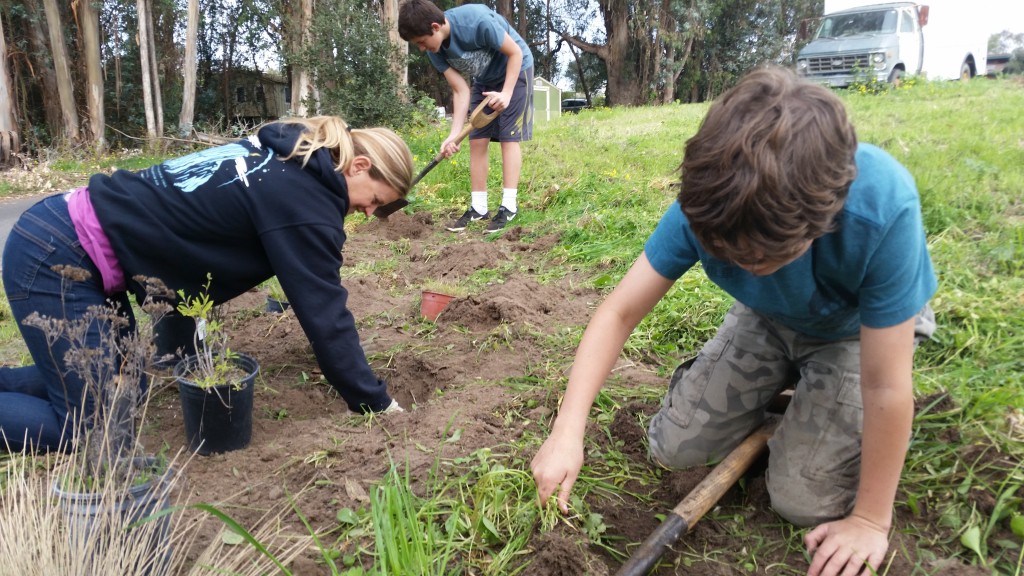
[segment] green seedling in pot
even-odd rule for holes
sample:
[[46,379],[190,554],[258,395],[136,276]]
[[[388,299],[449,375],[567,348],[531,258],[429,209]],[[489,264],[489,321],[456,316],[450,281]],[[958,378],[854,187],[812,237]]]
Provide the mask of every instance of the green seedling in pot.
[[237,390],[241,385],[240,371],[233,361],[237,356],[227,345],[228,338],[223,325],[216,313],[215,306],[208,293],[212,277],[208,274],[206,283],[203,288],[203,292],[195,296],[187,296],[182,289],[177,291],[180,301],[177,306],[177,312],[183,316],[192,318],[196,326],[194,336],[195,362],[190,365],[189,379],[197,386],[204,389],[232,382]]

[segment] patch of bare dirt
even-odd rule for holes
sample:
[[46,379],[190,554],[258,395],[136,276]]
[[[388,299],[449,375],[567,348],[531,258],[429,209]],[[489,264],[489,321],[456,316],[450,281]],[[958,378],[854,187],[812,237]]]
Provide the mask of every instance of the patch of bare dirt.
[[[585,325],[598,293],[565,285],[542,285],[529,276],[516,275],[452,302],[434,325],[419,316],[420,285],[431,280],[457,283],[476,271],[540,255],[556,243],[554,238],[533,239],[519,227],[498,240],[486,241],[476,234],[457,236],[438,230],[429,214],[406,215],[398,212],[386,222],[373,221],[357,226],[347,241],[342,276],[368,357],[376,373],[388,381],[391,394],[409,411],[370,420],[350,414],[345,404],[322,380],[311,348],[293,313],[274,314],[264,311],[266,292],[255,289],[225,305],[232,348],[256,357],[262,368],[256,393],[252,444],[243,450],[192,459],[186,474],[190,499],[219,504],[243,524],[255,522],[265,511],[294,497],[297,507],[315,528],[332,527],[339,509],[367,507],[372,486],[381,480],[395,461],[407,466],[413,482],[424,481],[438,458],[454,458],[506,443],[521,434],[528,420],[506,421],[505,415],[522,409],[522,398],[499,382],[528,375],[545,359],[541,339],[563,327]],[[166,446],[173,452],[185,445],[175,382],[166,374],[155,383],[156,392],[145,432],[149,446]],[[352,273],[357,265],[397,257],[400,264],[393,274],[362,275]],[[327,568],[310,557],[300,560],[301,574],[328,574]],[[550,572],[530,570],[531,574],[581,574],[571,567],[560,573],[554,561]],[[586,566],[586,542],[573,544]],[[556,542],[547,544],[550,559],[555,557]],[[449,441],[453,430],[460,430],[457,443]],[[306,531],[293,519],[297,532]]]
[[605,566],[597,561],[587,550],[588,545],[585,539],[581,540],[579,536],[560,526],[548,532],[540,535],[534,541],[534,554],[527,570],[528,574],[538,574],[548,576],[576,576],[584,574],[595,576],[603,576],[610,573]]

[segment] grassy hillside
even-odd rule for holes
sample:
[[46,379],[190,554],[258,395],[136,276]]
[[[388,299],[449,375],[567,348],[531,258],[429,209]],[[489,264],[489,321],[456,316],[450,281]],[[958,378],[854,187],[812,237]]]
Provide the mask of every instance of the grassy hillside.
[[[883,95],[841,92],[862,141],[880,145],[904,164],[917,179],[930,249],[941,284],[932,302],[940,326],[935,338],[916,352],[915,390],[928,409],[919,413],[898,504],[917,511],[926,503],[959,539],[939,542],[921,525],[920,540],[1002,574],[1022,574],[1021,543],[1024,533],[1021,485],[1024,477],[1024,211],[1024,83],[982,80],[969,83],[921,83]],[[526,148],[521,199],[522,225],[539,234],[554,232],[562,239],[552,253],[551,276],[582,270],[597,287],[613,286],[640,252],[645,239],[672,198],[684,144],[698,127],[707,105],[678,105],[662,107],[601,109],[568,116],[536,128],[535,139]],[[687,274],[631,337],[625,354],[636,359],[660,357],[666,376],[677,358],[695,350],[711,335],[731,301],[697,269]],[[418,209],[461,211],[467,200],[468,182],[464,156],[439,167],[418,192]],[[435,134],[412,140],[420,159],[427,158],[441,137]],[[500,188],[498,154],[492,150],[491,191]],[[629,398],[632,391],[616,390],[614,382],[604,391],[608,398]],[[995,538],[1000,528],[1006,533],[1012,522],[1014,538]]]

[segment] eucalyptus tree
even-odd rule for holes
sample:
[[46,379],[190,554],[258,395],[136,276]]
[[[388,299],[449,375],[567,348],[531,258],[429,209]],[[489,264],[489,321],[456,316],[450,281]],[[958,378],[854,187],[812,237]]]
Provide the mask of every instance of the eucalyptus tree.
[[196,90],[197,58],[197,44],[199,20],[199,11],[198,0],[188,0],[187,11],[187,23],[185,41],[185,48],[183,64],[183,78],[182,105],[179,116],[178,131],[180,137],[185,138],[193,131]]
[[603,62],[607,72],[607,102],[613,105],[632,105],[674,101],[679,93],[683,99],[702,99],[733,83],[739,72],[759,63],[789,61],[795,51],[799,21],[820,13],[822,0],[563,0],[550,20],[551,29],[574,48],[595,56]]
[[566,43],[566,47],[570,52],[572,58],[567,64],[564,75],[575,92],[583,94],[588,103],[592,105],[594,95],[603,92],[607,84],[607,72],[603,62],[595,54],[576,50],[571,45]]
[[97,152],[101,153],[106,149],[105,130],[103,73],[101,63],[101,40],[99,26],[99,15],[96,4],[91,0],[85,0],[78,3],[78,13],[79,25],[82,35],[84,62],[86,70],[86,98],[88,118],[88,136]]
[[310,29],[313,17],[313,0],[276,0],[276,6],[281,18],[281,25],[278,31],[279,45],[285,60],[291,88],[292,114],[299,116],[307,116],[307,106],[315,108],[318,97],[312,73],[302,57],[306,47],[310,42]]
[[8,65],[7,47],[4,32],[4,14],[0,11],[0,166],[7,164],[11,158],[12,154],[16,153],[17,144],[20,140],[18,133],[15,117],[14,94],[11,83],[11,76]]
[[16,4],[10,0],[0,0],[0,10],[6,23],[4,31],[9,52],[8,64],[10,68],[14,116],[19,123],[22,141],[31,147],[50,144],[50,134],[59,135],[62,129],[60,102],[51,96],[57,94],[57,82],[45,29],[45,17],[38,0],[22,0]]
[[69,63],[69,58],[64,36],[64,30],[58,5],[57,0],[43,0],[52,59],[55,71],[57,88],[62,120],[62,130],[60,135],[64,139],[73,143],[79,141],[79,122],[74,99],[74,92]]
[[393,64],[398,55],[398,49],[391,41],[379,12],[362,0],[318,0],[307,30],[307,42],[298,52],[287,56],[290,63],[310,71],[319,92],[319,101],[308,103],[311,114],[333,114],[341,116],[354,126],[386,125],[401,126],[411,119],[411,110],[408,102],[414,99],[401,84]]
[[731,0],[727,3],[710,4],[701,24],[702,33],[696,37],[694,46],[684,67],[684,72],[677,81],[678,99],[692,102],[710,100],[728,89],[747,71],[754,67],[770,63],[786,66],[791,65],[799,44],[797,33],[801,22],[821,14],[822,0]]
[[150,5],[150,0],[137,0],[137,13],[139,56],[141,64],[143,101],[146,121],[147,142],[151,147],[156,145],[157,141],[163,134],[163,116],[162,112],[159,75],[155,64],[156,60]]
[[691,37],[701,31],[696,25],[706,2],[700,0],[564,0],[560,14],[550,20],[553,31],[575,48],[594,55],[604,62],[607,72],[607,103],[611,105],[636,105],[660,101],[664,92],[667,78],[678,76],[678,63],[685,60]]

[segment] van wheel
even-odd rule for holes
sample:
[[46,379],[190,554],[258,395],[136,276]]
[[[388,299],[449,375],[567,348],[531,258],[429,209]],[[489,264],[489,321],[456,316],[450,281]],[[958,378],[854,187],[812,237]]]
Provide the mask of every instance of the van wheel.
[[904,70],[900,68],[894,68],[888,77],[888,82],[894,86],[898,87],[902,82],[902,80],[905,74]]
[[960,79],[964,81],[972,79],[971,67],[969,63],[965,61],[962,63],[960,71]]

